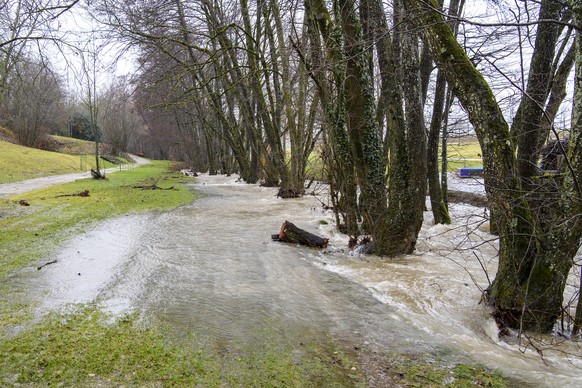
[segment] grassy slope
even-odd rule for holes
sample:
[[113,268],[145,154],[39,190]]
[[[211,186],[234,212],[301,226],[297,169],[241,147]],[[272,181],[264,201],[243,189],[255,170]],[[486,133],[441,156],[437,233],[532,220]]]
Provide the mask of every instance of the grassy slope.
[[450,172],[456,172],[458,168],[465,167],[473,167],[482,166],[482,152],[479,143],[476,141],[453,141],[449,142],[447,150],[448,157],[449,159],[448,168]]
[[[0,140],[0,183],[14,182],[44,176],[77,172],[81,172],[81,158],[84,158],[83,168],[87,171],[95,166],[94,156],[88,155],[82,156],[46,151],[25,147]],[[80,143],[74,141],[64,144],[79,144],[79,148],[85,148],[88,142]],[[113,165],[106,162],[104,167],[110,167]],[[72,145],[67,147],[72,150],[76,149]]]
[[95,150],[95,143],[91,141],[82,140],[74,138],[54,135],[50,135],[51,138],[55,147],[59,152],[67,154],[78,155],[85,154],[89,155],[94,154]]

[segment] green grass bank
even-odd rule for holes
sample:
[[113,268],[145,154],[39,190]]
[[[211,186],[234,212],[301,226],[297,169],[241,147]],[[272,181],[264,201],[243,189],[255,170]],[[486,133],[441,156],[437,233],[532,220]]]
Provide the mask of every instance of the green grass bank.
[[[95,159],[93,155],[79,155],[48,151],[41,150],[22,146],[0,140],[0,183],[18,182],[22,180],[54,175],[77,172],[88,171],[95,168]],[[85,148],[88,142],[72,139],[72,141],[63,144],[77,144],[81,142]],[[107,168],[115,166],[114,164],[101,160],[101,167]]]

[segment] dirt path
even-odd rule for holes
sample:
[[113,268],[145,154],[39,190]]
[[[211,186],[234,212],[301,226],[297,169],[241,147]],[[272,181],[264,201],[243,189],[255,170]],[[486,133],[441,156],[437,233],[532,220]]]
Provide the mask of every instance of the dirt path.
[[[7,183],[0,184],[0,198],[5,198],[31,191],[56,185],[72,182],[79,179],[91,178],[91,173],[89,171],[85,172],[73,173],[35,178],[17,182]],[[136,161],[132,166],[137,166],[149,163],[151,162],[147,159],[132,155],[130,156]],[[119,167],[114,167],[105,169],[105,173],[107,174],[119,171]]]

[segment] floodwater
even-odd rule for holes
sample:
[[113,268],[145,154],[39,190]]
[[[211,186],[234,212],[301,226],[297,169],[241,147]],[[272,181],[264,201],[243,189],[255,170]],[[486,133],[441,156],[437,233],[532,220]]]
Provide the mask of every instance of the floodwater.
[[[42,297],[41,311],[56,309],[71,303],[98,303],[114,313],[135,311],[169,324],[179,332],[196,332],[217,343],[254,341],[265,326],[287,341],[299,342],[316,338],[332,338],[357,346],[405,352],[431,352],[454,355],[497,369],[525,385],[548,386],[582,386],[581,351],[572,344],[541,343],[543,357],[524,342],[511,344],[499,340],[487,308],[479,304],[480,291],[494,275],[496,263],[486,258],[494,255],[495,245],[486,232],[482,210],[462,205],[453,205],[452,212],[455,220],[451,226],[431,226],[429,213],[415,254],[392,260],[361,256],[343,250],[347,244],[345,237],[334,232],[331,213],[324,211],[317,197],[283,200],[275,197],[275,189],[237,183],[235,178],[202,176],[193,189],[203,196],[192,204],[168,213],[127,216],[101,223],[92,230],[70,241],[55,258],[59,262],[45,267],[35,275],[34,284]],[[286,219],[313,233],[330,238],[330,247],[323,251],[274,242],[270,238]]]

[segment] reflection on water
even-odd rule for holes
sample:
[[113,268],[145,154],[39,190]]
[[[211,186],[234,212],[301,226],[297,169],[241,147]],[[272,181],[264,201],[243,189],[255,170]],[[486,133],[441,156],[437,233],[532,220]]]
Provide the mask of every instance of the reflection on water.
[[[425,225],[416,254],[392,260],[352,256],[342,251],[347,243],[343,236],[335,234],[332,227],[320,224],[320,220],[331,221],[331,214],[323,211],[318,200],[312,197],[284,200],[275,197],[276,190],[238,183],[232,178],[203,176],[194,189],[205,195],[190,205],[169,213],[127,216],[100,224],[95,230],[71,241],[58,256],[58,263],[45,267],[35,280],[39,288],[46,291],[43,308],[57,308],[67,303],[98,301],[114,312],[126,312],[136,309],[165,322],[183,332],[194,331],[217,343],[227,341],[254,341],[260,328],[268,327],[287,341],[302,341],[307,337],[330,337],[400,351],[441,351],[465,355],[516,378],[535,384],[570,386],[582,385],[578,358],[547,352],[545,364],[536,353],[498,341],[486,308],[479,304],[479,287],[487,287],[483,266],[493,275],[496,263],[484,260],[480,264],[471,251],[452,249],[467,245],[466,230],[475,230],[474,238],[486,238],[479,217],[469,218],[464,216],[475,209],[459,205],[453,208],[453,214],[462,215],[450,226]],[[330,248],[325,252],[270,241],[270,235],[277,232],[285,219],[310,231],[330,238]],[[494,243],[481,245],[481,257],[494,256]]]

